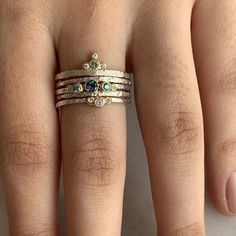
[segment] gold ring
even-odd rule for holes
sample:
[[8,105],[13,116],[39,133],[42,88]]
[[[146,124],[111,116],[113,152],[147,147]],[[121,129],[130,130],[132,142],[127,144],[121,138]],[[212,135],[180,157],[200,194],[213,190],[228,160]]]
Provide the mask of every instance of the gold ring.
[[[76,82],[75,84],[71,84],[63,88],[60,88],[56,90],[56,95],[64,94],[69,93],[77,93],[79,86],[80,87]],[[120,84],[111,84],[111,91],[117,91],[121,90],[128,91],[130,92],[131,90],[131,86]],[[81,89],[81,88],[79,89],[80,91]],[[81,85],[83,88],[82,84]]]
[[131,81],[124,78],[112,77],[80,77],[82,78],[77,78],[69,79],[64,81],[60,81],[56,83],[56,87],[58,88],[69,84],[78,83],[84,83],[88,81],[88,80],[92,80],[92,79],[97,81],[98,82],[107,82],[121,84],[131,85],[132,83]]
[[76,98],[93,97],[121,97],[130,98],[130,94],[129,92],[121,91],[117,91],[115,92],[95,92],[91,94],[92,93],[85,92],[77,93],[62,94],[57,96],[57,100],[72,98]]
[[96,98],[90,97],[88,98],[83,98],[69,99],[60,101],[56,103],[56,106],[57,108],[62,106],[67,105],[79,103],[86,103],[90,105],[92,105],[98,107],[102,107],[107,104],[116,103],[131,103],[131,99],[119,98]]
[[98,58],[98,53],[93,53],[90,62],[83,64],[83,69],[66,71],[60,73],[56,75],[55,79],[56,87],[56,107],[59,107],[75,103],[87,103],[97,107],[101,107],[107,104],[114,103],[130,103],[131,93],[131,89],[133,74],[125,72],[113,70],[107,70],[106,64],[100,62]]

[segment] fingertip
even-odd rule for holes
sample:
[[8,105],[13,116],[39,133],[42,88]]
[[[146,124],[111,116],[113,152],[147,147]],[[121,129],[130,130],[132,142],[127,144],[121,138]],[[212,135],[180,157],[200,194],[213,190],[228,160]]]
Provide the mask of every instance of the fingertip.
[[223,181],[219,181],[215,175],[214,180],[211,180],[213,179],[208,180],[208,191],[209,197],[217,211],[223,215],[226,216],[233,217],[231,216],[236,216],[236,172],[234,172],[224,178],[220,177],[224,180]]
[[226,188],[226,194],[227,204],[229,212],[233,215],[236,215],[236,172],[234,171],[233,171],[227,181]]

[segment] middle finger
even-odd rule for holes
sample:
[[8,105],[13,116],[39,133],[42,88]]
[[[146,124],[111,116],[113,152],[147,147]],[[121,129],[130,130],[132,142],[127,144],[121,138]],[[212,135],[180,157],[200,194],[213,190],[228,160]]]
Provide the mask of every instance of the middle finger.
[[133,44],[136,90],[136,97],[138,113],[148,157],[154,204],[157,216],[158,232],[162,235],[204,235],[204,182],[203,127],[200,100],[192,53],[190,25],[193,2],[189,1],[169,1],[163,0],[157,2],[149,1],[145,6],[140,14],[134,38]]

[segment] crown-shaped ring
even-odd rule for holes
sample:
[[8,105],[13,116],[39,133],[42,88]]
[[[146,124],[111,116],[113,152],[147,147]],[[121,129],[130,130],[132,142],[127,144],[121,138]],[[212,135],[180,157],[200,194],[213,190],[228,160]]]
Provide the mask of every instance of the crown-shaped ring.
[[91,58],[90,62],[86,63],[83,64],[83,69],[86,70],[106,70],[107,67],[106,64],[100,62],[98,58],[98,54],[97,53],[93,53],[91,57]]

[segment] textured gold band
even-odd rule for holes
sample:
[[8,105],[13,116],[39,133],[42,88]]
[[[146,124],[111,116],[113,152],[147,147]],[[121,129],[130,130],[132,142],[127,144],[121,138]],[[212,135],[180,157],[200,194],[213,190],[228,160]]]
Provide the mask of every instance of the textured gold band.
[[88,77],[101,76],[101,77],[105,76],[112,77],[123,78],[131,80],[133,78],[133,74],[128,73],[120,71],[112,70],[72,70],[68,71],[65,71],[58,74],[56,76],[55,80],[61,80],[69,78],[80,77]]
[[110,99],[104,98],[94,98],[93,100],[90,98],[77,98],[73,99],[69,99],[60,101],[56,103],[56,108],[61,107],[65,105],[75,104],[80,103],[86,103],[90,105],[96,106],[97,107],[101,107],[105,105],[105,104],[118,103],[126,103],[126,104],[131,102],[131,99],[117,98],[108,98]]
[[60,81],[56,83],[56,87],[58,88],[63,86],[75,83],[84,83],[88,81],[88,80],[92,80],[92,79],[98,82],[107,82],[121,84],[127,85],[131,85],[131,81],[123,78],[111,77],[81,77],[83,78],[79,78],[69,79],[64,81]]
[[57,98],[57,100],[72,98],[76,98],[91,97],[121,97],[130,98],[130,96],[131,96],[129,92],[120,91],[116,91],[116,92],[97,92],[90,94],[92,93],[83,92],[77,93],[79,94],[74,93],[58,95]]

